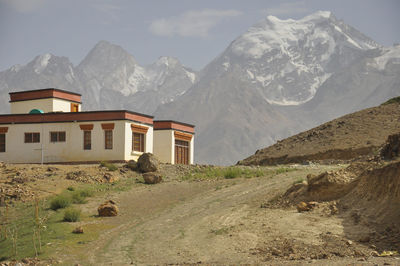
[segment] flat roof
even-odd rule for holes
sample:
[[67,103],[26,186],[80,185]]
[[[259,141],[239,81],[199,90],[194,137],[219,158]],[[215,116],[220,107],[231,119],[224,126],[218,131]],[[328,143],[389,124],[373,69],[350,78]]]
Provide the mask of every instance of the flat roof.
[[47,91],[51,90],[52,91],[56,91],[72,94],[80,96],[82,96],[81,94],[69,91],[63,90],[56,88],[44,88],[46,89],[30,90],[21,91],[11,92],[9,93],[10,95],[13,94],[25,93],[30,92],[43,91]]
[[171,129],[178,130],[194,134],[194,127],[196,126],[189,124],[172,120],[155,120],[154,123],[154,130],[164,130]]
[[102,111],[97,111],[75,112],[55,112],[39,114],[12,114],[0,115],[0,124],[20,124],[39,123],[78,122],[101,121],[124,120],[128,120],[132,121],[146,124],[153,125],[153,116],[147,115],[125,110],[106,110]]
[[33,100],[41,99],[54,98],[62,99],[70,101],[75,102],[81,103],[81,94],[80,94],[73,92],[58,89],[54,88],[48,88],[46,89],[33,90],[23,91],[11,92],[9,93],[10,97],[10,101],[8,102],[13,102]]

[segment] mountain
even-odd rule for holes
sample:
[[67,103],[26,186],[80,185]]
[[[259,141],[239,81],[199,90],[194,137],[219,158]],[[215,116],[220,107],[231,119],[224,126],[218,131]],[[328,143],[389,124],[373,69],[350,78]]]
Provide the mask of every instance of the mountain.
[[320,11],[298,20],[283,20],[270,16],[255,25],[232,42],[224,52],[206,66],[198,75],[198,82],[184,94],[172,103],[160,106],[155,115],[161,118],[172,117],[196,124],[197,139],[195,148],[198,162],[205,163],[230,164],[253,153],[256,149],[270,145],[276,141],[347,113],[376,105],[384,100],[400,94],[399,84],[400,78],[398,47],[385,48],[342,21],[329,12]]
[[282,140],[266,148],[257,150],[255,154],[239,162],[242,165],[268,165],[294,163],[303,163],[309,161],[338,160],[350,160],[362,156],[374,156],[385,142],[388,136],[399,133],[400,120],[395,117],[400,117],[400,98],[398,97],[379,106],[366,109],[343,116],[306,131]]
[[16,65],[7,70],[0,73],[0,86],[1,100],[0,112],[9,112],[8,97],[7,92],[18,90],[28,90],[55,87],[81,93],[85,110],[108,109],[127,109],[152,114],[160,104],[173,101],[178,96],[185,92],[196,80],[196,73],[192,70],[183,66],[177,59],[170,57],[161,57],[153,64],[146,66],[139,65],[133,56],[120,47],[105,41],[100,41],[76,68],[66,57],[60,57],[49,54],[39,56],[25,66]]
[[76,67],[66,58],[47,54],[36,57],[33,61],[23,66],[16,65],[0,73],[0,112],[9,112],[8,97],[7,93],[11,91],[55,87],[82,93],[85,110],[108,109],[126,109],[155,115],[157,119],[174,119],[196,125],[195,161],[199,163],[230,164],[252,154],[258,149],[272,144],[277,141],[343,115],[376,105],[400,94],[400,46],[384,47],[334,16],[331,12],[320,11],[298,20],[283,20],[270,16],[251,27],[234,41],[217,57],[198,73],[182,65],[175,57],[161,57],[151,65],[140,65],[135,58],[119,46],[103,41],[99,42]]

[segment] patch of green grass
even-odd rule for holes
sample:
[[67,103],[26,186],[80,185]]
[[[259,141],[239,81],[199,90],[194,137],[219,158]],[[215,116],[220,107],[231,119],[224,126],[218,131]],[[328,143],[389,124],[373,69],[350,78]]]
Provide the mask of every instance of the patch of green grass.
[[295,171],[298,169],[294,168],[285,167],[281,167],[277,169],[276,168],[275,173],[276,175],[289,172]]
[[63,220],[69,222],[76,222],[80,220],[81,215],[81,211],[77,209],[73,208],[69,208],[64,211],[64,216]]
[[57,196],[51,200],[50,205],[50,209],[55,210],[62,209],[60,208],[65,208],[71,205],[72,201],[70,197],[66,195],[59,195]]
[[386,105],[396,103],[400,103],[400,96],[392,98],[385,102],[380,105]]
[[76,204],[82,204],[87,203],[87,202],[86,198],[79,193],[73,193],[72,196],[72,202]]
[[181,177],[182,180],[197,180],[220,179],[233,179],[242,177],[243,178],[249,178],[265,176],[271,173],[266,169],[260,169],[248,168],[237,166],[226,167],[208,166],[209,167],[199,168],[193,170],[184,176]]
[[101,162],[100,165],[101,167],[105,167],[106,168],[110,171],[114,171],[118,170],[118,167],[114,164],[107,162]]

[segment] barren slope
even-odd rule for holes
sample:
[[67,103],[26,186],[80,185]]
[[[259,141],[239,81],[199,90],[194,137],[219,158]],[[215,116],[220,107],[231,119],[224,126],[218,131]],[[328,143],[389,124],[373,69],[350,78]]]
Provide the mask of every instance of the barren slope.
[[253,155],[239,162],[242,165],[265,165],[295,163],[300,163],[311,160],[327,160],[331,159],[340,160],[347,160],[355,158],[362,155],[373,155],[385,141],[388,135],[394,134],[400,132],[400,103],[385,104],[377,107],[370,108],[341,117],[321,125],[317,127],[280,141],[269,147],[259,150]]

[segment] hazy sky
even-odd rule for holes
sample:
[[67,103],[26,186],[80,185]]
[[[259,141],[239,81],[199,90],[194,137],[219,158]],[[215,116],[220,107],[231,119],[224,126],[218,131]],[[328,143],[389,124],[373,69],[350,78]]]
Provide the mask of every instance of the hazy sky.
[[121,46],[133,55],[141,65],[152,63],[160,56],[175,56],[185,65],[199,70],[224,50],[232,41],[249,27],[268,15],[274,15],[280,18],[300,18],[318,10],[329,10],[339,19],[343,20],[381,44],[388,46],[400,42],[400,0],[312,0],[294,1],[262,0],[121,0],[0,0],[0,72],[16,64],[26,64],[39,54],[50,53],[60,56],[67,56],[76,66],[80,62],[93,46],[100,40],[106,40]]

